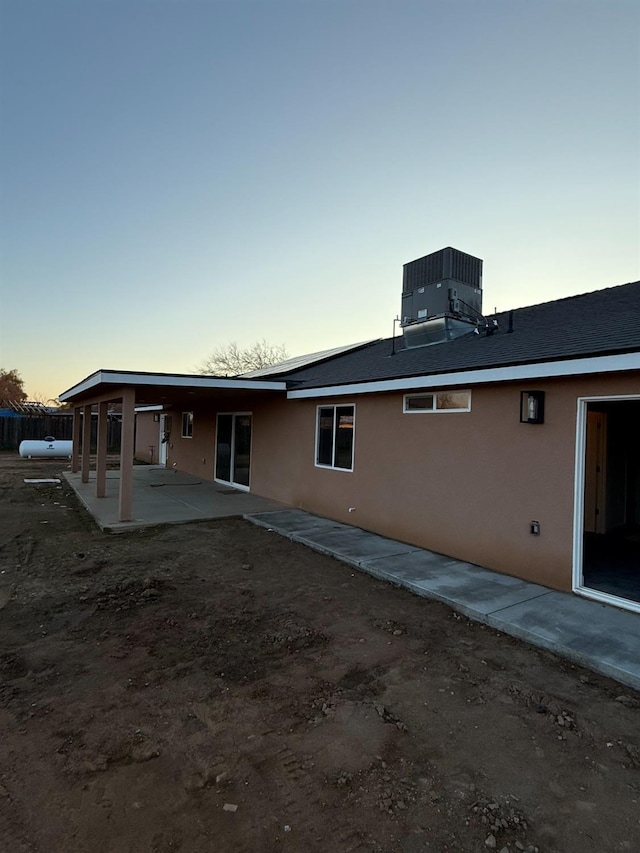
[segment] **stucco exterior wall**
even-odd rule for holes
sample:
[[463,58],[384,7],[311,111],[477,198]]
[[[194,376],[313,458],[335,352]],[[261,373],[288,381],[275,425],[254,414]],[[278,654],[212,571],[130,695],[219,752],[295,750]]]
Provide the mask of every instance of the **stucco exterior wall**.
[[[182,438],[182,415],[185,410],[174,408],[166,414],[171,415],[171,428],[168,449],[167,467],[172,467],[209,480],[215,479],[215,434],[217,413],[252,412],[257,408],[256,400],[250,396],[233,398],[233,404],[228,400],[220,400],[212,396],[211,402],[205,406],[194,406],[193,433],[191,438]],[[255,435],[255,416],[254,418],[254,437]]]
[[[154,415],[159,414],[152,412],[137,412],[135,424],[135,438],[134,455],[135,459],[145,463],[154,464],[158,464],[159,442],[159,423],[154,421]],[[150,449],[153,445],[154,448],[153,453],[153,458]]]
[[[571,589],[576,419],[577,397],[640,393],[640,376],[621,375],[472,387],[471,412],[403,414],[402,392],[315,400],[244,401],[236,410],[253,412],[251,491],[294,506],[487,567],[560,589]],[[314,465],[316,407],[318,403],[355,403],[354,471],[320,469]],[[213,477],[215,411],[195,414],[193,440],[171,439],[175,449],[170,457],[177,467],[204,476]],[[519,391],[533,388],[547,392],[544,425],[519,424]],[[540,522],[540,536],[530,534],[530,521]],[[174,412],[174,436],[181,422]]]

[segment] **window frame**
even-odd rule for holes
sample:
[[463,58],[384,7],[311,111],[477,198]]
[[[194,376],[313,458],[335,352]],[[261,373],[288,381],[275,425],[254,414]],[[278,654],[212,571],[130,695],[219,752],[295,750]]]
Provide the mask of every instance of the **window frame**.
[[[470,389],[454,389],[444,390],[441,389],[437,390],[426,390],[418,392],[410,392],[403,395],[403,414],[435,414],[458,413],[466,413],[471,411],[472,394]],[[468,394],[468,406],[456,408],[437,408],[437,396],[444,394],[463,394]],[[431,409],[427,408],[407,408],[407,402],[409,398],[420,397],[425,397],[432,396],[433,400],[433,406]]]
[[[321,469],[345,472],[353,472],[354,468],[355,452],[356,404],[351,402],[343,403],[321,404],[316,405],[315,429],[314,466]],[[339,408],[352,408],[353,414],[351,452],[351,467],[348,468],[335,465],[336,453],[336,441],[337,425],[336,410]],[[323,409],[333,409],[332,459],[332,465],[327,465],[318,461],[318,457],[320,437],[320,411]]]
[[[193,439],[194,411],[183,411],[182,414],[181,434],[181,438],[186,439]],[[185,415],[189,419],[185,422]],[[187,430],[185,433],[185,423],[187,426]]]

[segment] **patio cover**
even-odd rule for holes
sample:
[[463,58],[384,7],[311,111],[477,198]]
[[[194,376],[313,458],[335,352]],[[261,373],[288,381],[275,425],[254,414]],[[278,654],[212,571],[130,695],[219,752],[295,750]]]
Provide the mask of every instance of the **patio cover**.
[[190,408],[199,401],[209,401],[214,397],[233,397],[246,392],[271,393],[286,393],[286,382],[264,379],[251,379],[179,374],[160,374],[100,369],[60,395],[59,401],[73,405],[73,437],[71,471],[75,473],[81,470],[82,483],[89,483],[91,419],[92,406],[98,406],[98,420],[96,467],[96,498],[104,497],[106,492],[107,411],[109,403],[122,403],[122,431],[120,465],[119,521],[130,521],[133,516],[133,470],[135,407],[139,405],[185,406]]

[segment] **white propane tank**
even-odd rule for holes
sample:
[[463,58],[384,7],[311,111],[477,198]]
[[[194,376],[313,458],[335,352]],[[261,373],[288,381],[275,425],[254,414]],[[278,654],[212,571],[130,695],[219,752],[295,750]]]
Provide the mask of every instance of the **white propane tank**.
[[71,458],[72,452],[72,441],[68,440],[56,440],[54,437],[48,436],[41,440],[23,440],[19,446],[19,453],[21,457],[25,458],[60,457],[66,457]]

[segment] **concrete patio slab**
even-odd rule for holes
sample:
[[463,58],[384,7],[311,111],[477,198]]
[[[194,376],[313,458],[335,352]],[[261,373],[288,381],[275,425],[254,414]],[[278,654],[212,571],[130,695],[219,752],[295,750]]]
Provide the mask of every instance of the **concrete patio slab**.
[[133,504],[134,520],[126,522],[119,522],[119,484],[120,476],[118,471],[107,471],[105,498],[96,498],[95,472],[91,472],[88,483],[82,483],[80,473],[64,473],[65,478],[101,529],[110,532],[118,532],[163,524],[172,524],[232,517],[242,517],[245,513],[282,509],[282,504],[221,484],[205,480],[158,466],[133,466]]
[[364,561],[381,557],[404,554],[416,551],[415,546],[411,546],[364,531],[358,528],[313,515],[298,509],[286,509],[279,512],[269,512],[251,515],[250,522],[276,531],[280,534],[299,542],[319,552],[332,556],[339,552],[341,560],[359,568]]
[[308,530],[298,536],[298,541],[309,546],[322,553],[333,555],[338,551],[341,560],[359,568],[365,562],[373,558],[384,556],[388,557],[405,554],[415,551],[415,547],[411,546],[367,532],[357,528],[345,526],[340,528]]
[[310,534],[316,531],[325,531],[337,529],[353,529],[346,525],[323,518],[298,509],[287,509],[280,511],[267,512],[263,514],[252,514],[253,523],[267,528],[276,527],[279,533],[289,538],[307,533]]
[[277,512],[249,513],[244,516],[251,522],[267,528],[421,596],[441,601],[467,616],[508,634],[550,651],[640,691],[640,614],[622,610],[571,594],[556,591],[422,549],[417,548],[295,509],[285,509]]
[[384,574],[389,572],[405,581],[420,581],[439,576],[441,570],[446,572],[450,566],[459,562],[453,558],[437,553],[414,548],[410,552],[390,558],[384,557],[379,557],[362,562],[362,567],[374,574]]
[[557,591],[549,591],[543,597],[518,604],[487,616],[487,623],[493,627],[534,644],[560,654],[580,664],[640,689],[640,617],[635,613]]
[[539,585],[528,583],[513,577],[490,572],[475,565],[451,559],[435,553],[420,550],[397,557],[373,560],[363,563],[361,568],[379,577],[404,586],[417,594],[438,600],[451,606],[468,617],[475,619],[484,619],[488,614],[510,606],[549,593],[548,589]]

